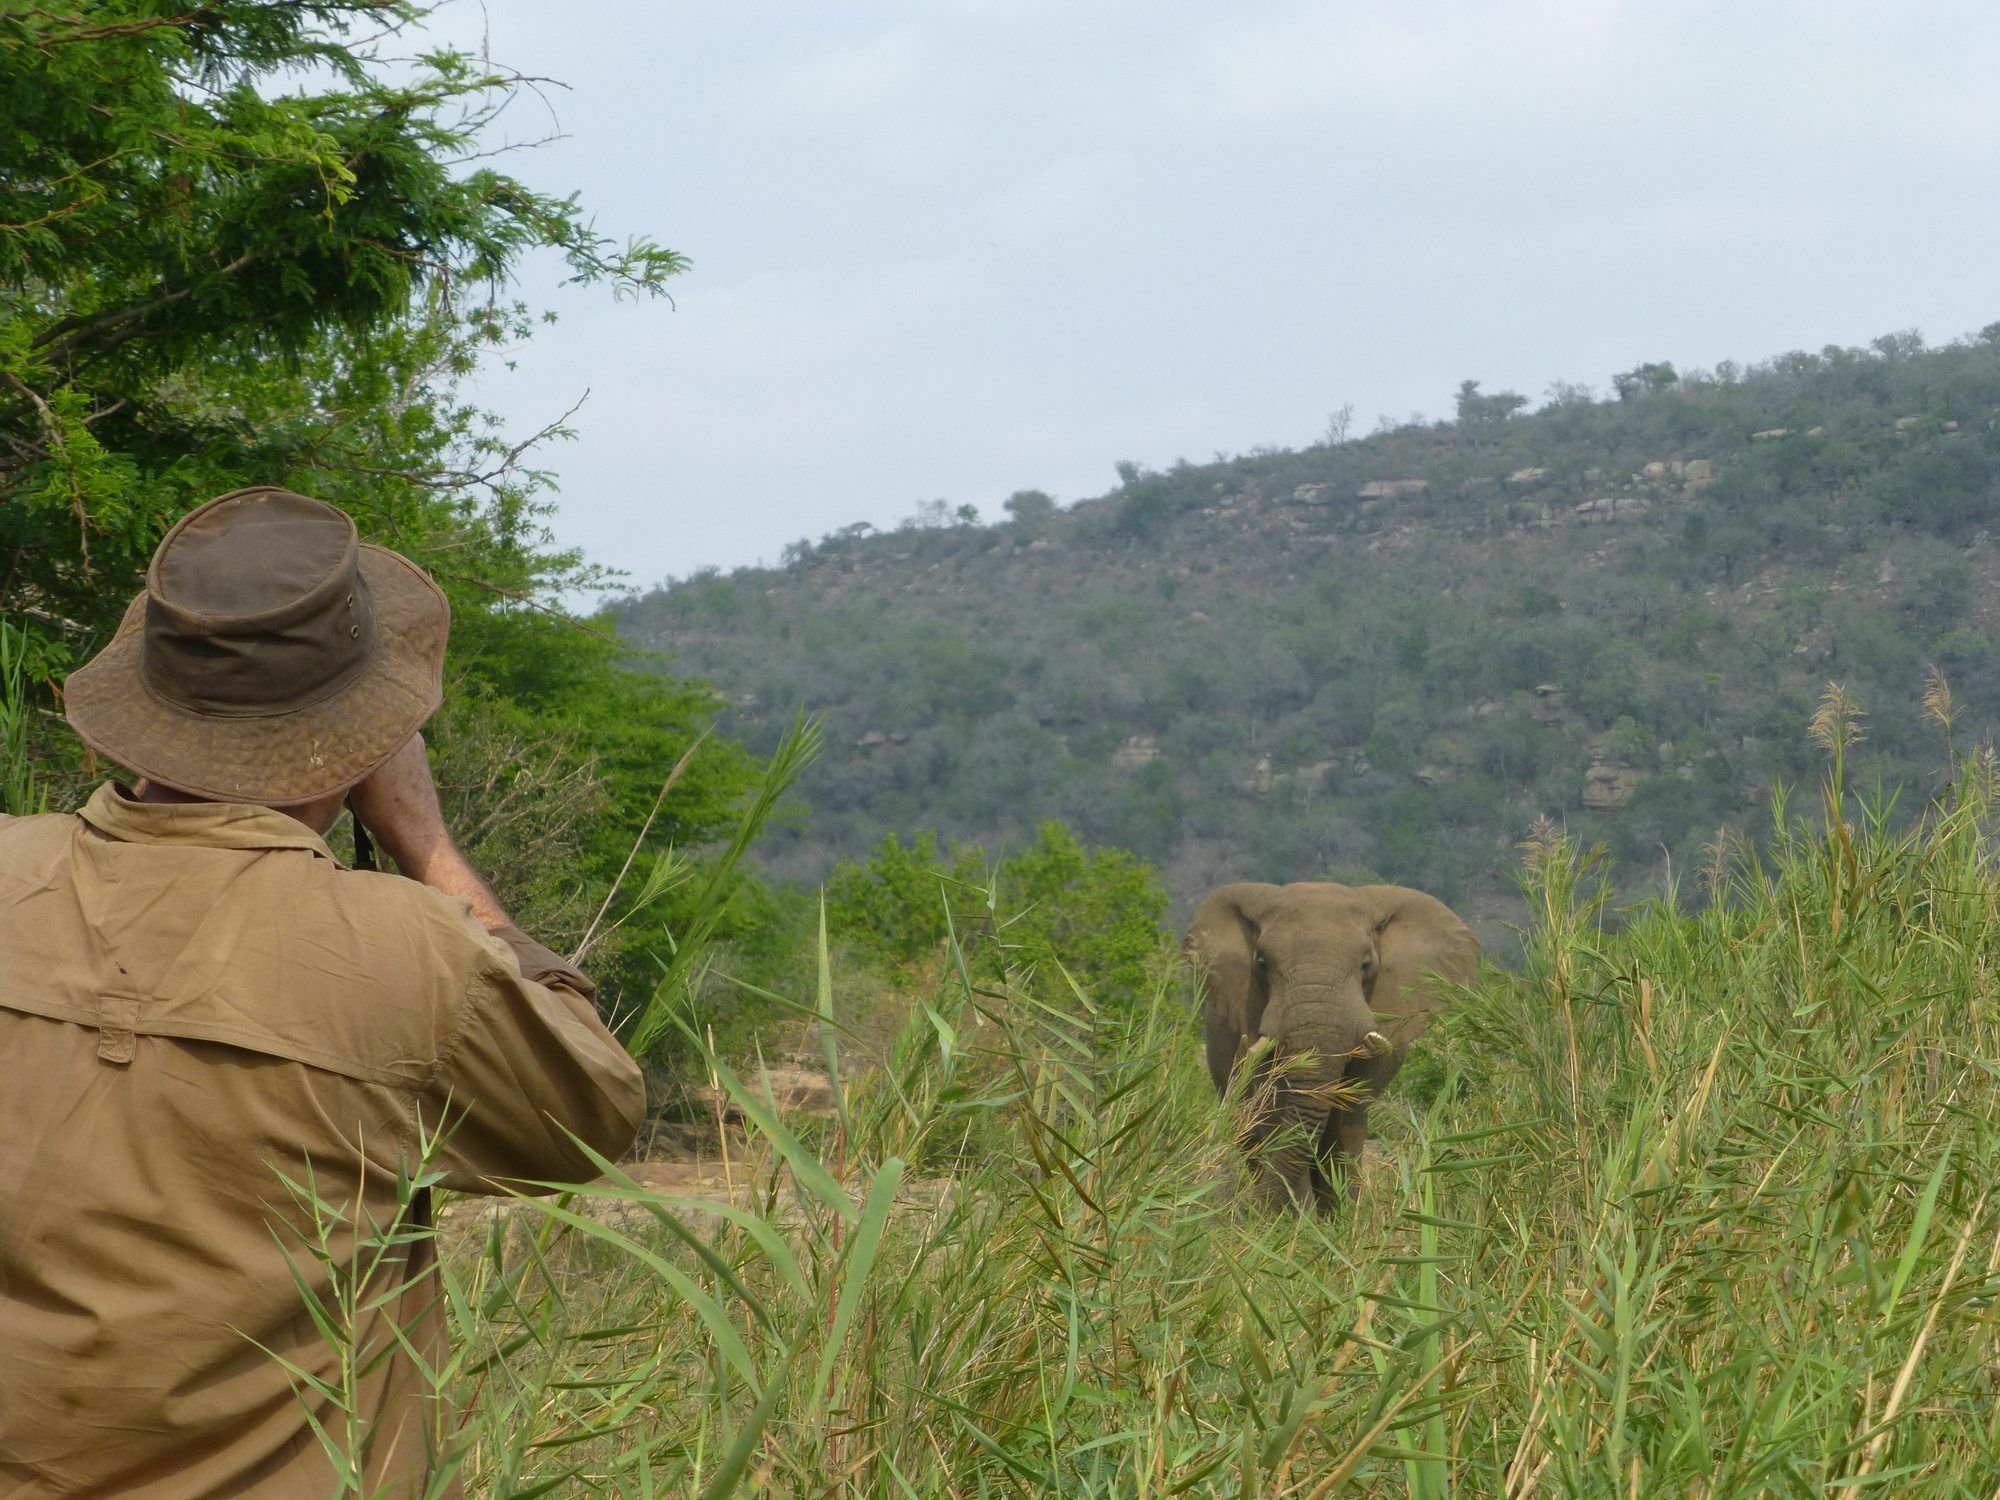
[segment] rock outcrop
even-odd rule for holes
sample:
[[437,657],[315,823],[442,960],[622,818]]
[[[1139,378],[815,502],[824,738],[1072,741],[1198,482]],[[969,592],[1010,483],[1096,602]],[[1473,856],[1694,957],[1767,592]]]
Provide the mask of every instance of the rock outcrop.
[[1110,764],[1115,770],[1134,771],[1161,758],[1163,752],[1155,739],[1146,735],[1134,735],[1126,739],[1111,755]]
[[1587,771],[1581,800],[1584,808],[1601,811],[1617,811],[1627,803],[1639,784],[1645,779],[1645,773],[1634,768],[1598,762],[1592,764]]
[[1395,479],[1370,481],[1361,485],[1356,494],[1361,500],[1383,500],[1425,494],[1429,488],[1429,481],[1421,479]]
[[1587,525],[1627,520],[1642,514],[1649,508],[1649,502],[1644,497],[1628,496],[1616,496],[1586,501],[1574,506],[1573,515],[1578,523]]

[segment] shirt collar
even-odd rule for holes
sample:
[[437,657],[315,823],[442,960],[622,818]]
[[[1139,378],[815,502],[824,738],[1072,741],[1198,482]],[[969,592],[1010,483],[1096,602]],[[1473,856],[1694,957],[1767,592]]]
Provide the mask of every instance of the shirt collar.
[[251,850],[298,849],[334,861],[325,840],[290,815],[259,805],[215,802],[151,803],[138,801],[116,783],[107,781],[93,794],[77,815],[107,837],[123,842],[194,845],[215,848]]

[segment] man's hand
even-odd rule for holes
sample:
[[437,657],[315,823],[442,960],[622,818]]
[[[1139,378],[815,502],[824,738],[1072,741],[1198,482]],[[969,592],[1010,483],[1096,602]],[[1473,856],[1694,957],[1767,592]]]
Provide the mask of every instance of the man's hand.
[[463,857],[446,828],[421,733],[416,735],[348,794],[347,805],[402,874],[441,891],[468,900],[477,919],[492,932],[512,924],[491,891]]

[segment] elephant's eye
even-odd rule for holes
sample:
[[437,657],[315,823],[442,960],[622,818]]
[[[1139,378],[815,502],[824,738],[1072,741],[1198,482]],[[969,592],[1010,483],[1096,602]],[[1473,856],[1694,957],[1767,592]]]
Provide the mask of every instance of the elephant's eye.
[[1376,956],[1372,952],[1363,958],[1361,968],[1364,975],[1372,975],[1378,966]]

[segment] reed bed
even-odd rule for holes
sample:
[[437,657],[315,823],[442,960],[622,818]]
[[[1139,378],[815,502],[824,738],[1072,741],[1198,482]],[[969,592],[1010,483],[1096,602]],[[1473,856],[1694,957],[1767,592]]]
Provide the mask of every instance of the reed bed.
[[730,1166],[757,1194],[699,1215],[624,1178],[541,1199],[442,1256],[455,1355],[434,1377],[456,1405],[445,1436],[467,1488],[480,1495],[1257,1496],[1982,1495],[2000,1489],[2000,1233],[1994,763],[1973,755],[1921,816],[1848,794],[1842,765],[1858,719],[1838,703],[1817,722],[1831,762],[1810,818],[1779,802],[1766,839],[1719,838],[1697,904],[1665,899],[1618,911],[1595,860],[1546,827],[1522,851],[1534,918],[1519,971],[1490,970],[1460,995],[1411,1080],[1373,1111],[1382,1150],[1346,1212],[1322,1219],[1267,1212],[1236,1193],[1232,1121],[1202,1071],[1188,984],[1170,972],[1136,1006],[1102,1006],[1051,970],[983,986],[961,962],[911,1012],[888,1066],[849,1077],[829,963],[808,1009],[839,1090],[836,1118],[810,1127],[784,1119],[716,1057],[707,1064],[750,1121],[750,1145]]

